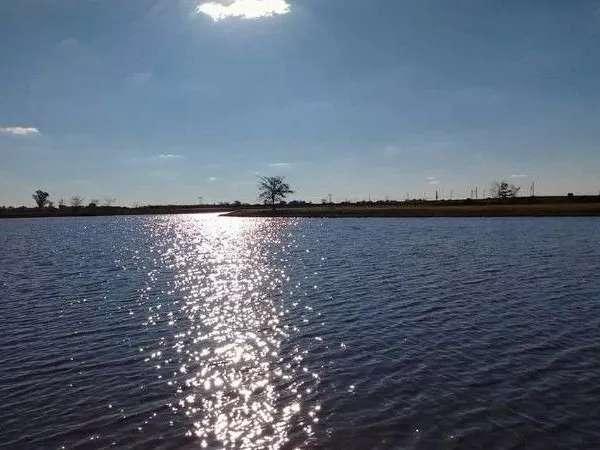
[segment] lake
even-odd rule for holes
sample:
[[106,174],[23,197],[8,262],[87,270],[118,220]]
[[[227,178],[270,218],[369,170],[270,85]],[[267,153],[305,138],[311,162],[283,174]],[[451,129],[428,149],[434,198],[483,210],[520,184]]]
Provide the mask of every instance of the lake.
[[0,446],[7,448],[232,448],[419,449],[598,448],[600,439],[600,218],[392,219],[246,219],[201,215],[0,220],[0,351]]

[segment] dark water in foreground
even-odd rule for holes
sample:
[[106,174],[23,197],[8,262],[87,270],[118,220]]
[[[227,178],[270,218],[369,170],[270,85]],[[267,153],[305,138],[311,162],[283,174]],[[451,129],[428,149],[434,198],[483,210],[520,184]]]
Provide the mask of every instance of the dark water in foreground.
[[242,219],[197,215],[0,221],[0,447],[7,448],[317,448],[371,449],[422,448],[599,448],[600,435],[600,218],[524,219]]

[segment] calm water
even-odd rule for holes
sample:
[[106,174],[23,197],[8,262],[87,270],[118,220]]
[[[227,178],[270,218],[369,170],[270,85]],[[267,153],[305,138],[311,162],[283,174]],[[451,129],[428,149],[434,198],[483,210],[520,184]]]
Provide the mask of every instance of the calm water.
[[527,219],[245,219],[193,215],[0,221],[0,447],[9,448],[309,448],[379,449],[414,448],[599,448],[600,436],[600,220],[592,218]]

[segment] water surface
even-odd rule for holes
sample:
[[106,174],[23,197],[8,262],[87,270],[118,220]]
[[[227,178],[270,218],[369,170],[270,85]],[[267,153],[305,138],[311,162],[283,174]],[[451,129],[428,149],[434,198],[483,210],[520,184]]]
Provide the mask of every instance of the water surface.
[[191,215],[171,216],[0,220],[0,345],[2,361],[0,368],[0,446],[8,448],[330,448],[596,448],[600,442],[597,419],[600,415],[600,220],[594,218],[478,219],[250,219]]

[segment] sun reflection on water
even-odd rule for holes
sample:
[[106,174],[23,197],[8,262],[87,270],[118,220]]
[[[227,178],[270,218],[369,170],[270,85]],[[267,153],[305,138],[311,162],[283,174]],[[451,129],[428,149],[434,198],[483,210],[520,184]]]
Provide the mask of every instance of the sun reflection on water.
[[[160,350],[153,351],[149,358],[174,391],[175,399],[169,406],[173,413],[184,416],[188,424],[186,435],[195,440],[203,447],[280,449],[288,440],[290,429],[299,425],[310,436],[311,424],[298,418],[305,415],[312,424],[318,421],[318,406],[307,407],[303,402],[303,388],[296,375],[309,369],[303,366],[303,351],[296,346],[292,355],[281,355],[282,342],[298,328],[286,323],[286,307],[282,295],[289,281],[284,250],[290,245],[288,229],[294,223],[281,221],[242,220],[200,216],[188,216],[157,222],[153,232],[161,242],[160,258],[174,276],[164,293],[174,299],[167,307],[161,303],[151,308],[152,313],[148,320],[149,326],[165,319],[173,331],[172,338],[159,344],[172,355],[167,360]],[[315,381],[319,375],[309,373]]]

